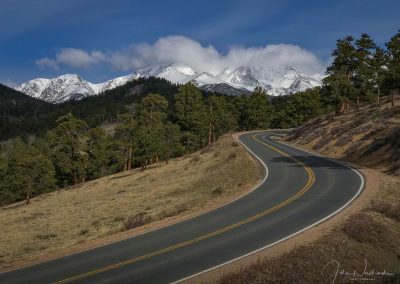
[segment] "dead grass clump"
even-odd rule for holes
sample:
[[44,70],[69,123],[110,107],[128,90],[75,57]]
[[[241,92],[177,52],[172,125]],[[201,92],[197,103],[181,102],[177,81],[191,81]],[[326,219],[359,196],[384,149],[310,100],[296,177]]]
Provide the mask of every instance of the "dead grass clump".
[[228,161],[231,160],[235,159],[237,156],[238,155],[234,152],[233,152],[228,155],[226,160]]
[[218,158],[220,156],[220,152],[215,151],[213,154],[214,159],[215,158]]
[[217,187],[212,190],[212,194],[216,195],[220,195],[220,194],[224,193],[224,190],[222,186],[219,186]]
[[209,145],[200,150],[200,154],[203,154],[201,155],[212,152],[213,150],[213,146],[211,145],[213,144]]
[[132,229],[146,224],[150,222],[151,220],[151,218],[144,212],[142,212],[138,214],[133,216],[128,216],[123,225],[122,231],[124,231]]
[[387,226],[380,222],[374,220],[374,218],[366,213],[359,213],[350,217],[344,225],[343,228],[344,233],[349,237],[359,242],[364,243],[369,243],[377,247],[381,247],[390,246],[394,244],[393,234]]
[[200,156],[196,155],[192,157],[190,161],[191,163],[195,163],[200,161],[201,157],[200,159]]
[[319,149],[323,147],[329,143],[331,139],[330,137],[323,136],[315,145],[313,148],[314,149]]
[[42,240],[49,240],[57,237],[57,235],[53,233],[48,233],[50,234],[41,234],[36,236],[37,239]]
[[400,221],[400,210],[399,206],[394,205],[388,202],[381,200],[373,200],[371,203],[371,209],[384,215],[389,218],[393,219],[397,221]]
[[87,229],[81,229],[78,235],[80,235],[80,236],[88,234],[89,230]]
[[335,146],[340,146],[338,147],[346,145],[353,141],[353,136],[350,134],[346,134],[348,135],[345,135],[340,138],[336,141]]

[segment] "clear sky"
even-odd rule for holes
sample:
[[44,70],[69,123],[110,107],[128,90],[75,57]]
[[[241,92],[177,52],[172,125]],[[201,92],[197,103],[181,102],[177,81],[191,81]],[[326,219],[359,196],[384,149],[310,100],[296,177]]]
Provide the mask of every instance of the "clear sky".
[[[202,68],[208,57],[218,65],[234,62],[243,57],[260,59],[264,64],[277,57],[285,57],[284,62],[292,60],[312,73],[328,62],[337,39],[349,34],[357,36],[362,32],[367,32],[381,45],[400,29],[400,0],[303,0],[258,1],[254,0],[230,1],[214,0],[184,1],[83,0],[0,0],[0,81],[12,84],[38,77],[52,77],[66,73],[76,73],[93,82],[99,82],[120,75],[127,74],[144,65],[162,63],[188,57]],[[276,50],[285,52],[277,55]]]

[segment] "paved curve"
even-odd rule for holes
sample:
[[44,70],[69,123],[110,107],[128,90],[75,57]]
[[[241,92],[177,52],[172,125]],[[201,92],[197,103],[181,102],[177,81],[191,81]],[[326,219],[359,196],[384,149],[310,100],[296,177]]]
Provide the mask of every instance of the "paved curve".
[[271,134],[265,133],[249,133],[240,136],[239,140],[268,166],[267,177],[254,191],[235,201],[215,210],[189,220],[154,231],[111,244],[28,267],[0,274],[0,283],[49,283],[53,282],[66,283],[72,282],[83,283],[163,283],[176,281],[275,243],[308,227],[324,219],[345,206],[358,195],[363,186],[363,178],[359,173],[340,163],[302,151],[275,141]]

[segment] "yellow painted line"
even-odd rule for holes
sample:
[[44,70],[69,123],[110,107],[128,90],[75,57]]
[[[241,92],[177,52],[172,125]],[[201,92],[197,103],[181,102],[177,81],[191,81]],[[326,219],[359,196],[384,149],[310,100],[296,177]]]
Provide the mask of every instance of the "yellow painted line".
[[75,276],[62,280],[55,282],[55,284],[69,283],[76,280],[89,277],[94,275],[130,264],[155,256],[181,248],[200,241],[220,234],[256,220],[281,208],[292,202],[301,196],[310,189],[315,180],[315,176],[313,171],[306,165],[302,162],[286,153],[260,140],[255,135],[251,138],[264,145],[274,151],[282,155],[291,159],[303,167],[308,175],[308,180],[305,186],[298,192],[294,195],[288,199],[279,204],[253,216],[249,218],[236,223],[218,230],[178,244],[144,255],[121,262],[82,274]]

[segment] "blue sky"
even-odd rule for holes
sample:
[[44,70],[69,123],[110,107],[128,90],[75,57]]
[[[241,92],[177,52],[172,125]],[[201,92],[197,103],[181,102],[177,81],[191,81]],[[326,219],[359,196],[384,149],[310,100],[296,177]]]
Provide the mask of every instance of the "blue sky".
[[[76,73],[93,82],[98,82],[131,72],[142,65],[158,63],[182,57],[182,53],[172,56],[160,53],[172,50],[163,48],[165,44],[173,48],[175,44],[182,47],[175,50],[183,51],[194,46],[203,54],[205,50],[215,55],[215,60],[229,64],[227,53],[240,49],[247,54],[255,49],[280,44],[300,47],[302,51],[295,51],[297,55],[309,58],[296,61],[312,60],[305,68],[311,64],[325,66],[337,39],[349,34],[357,36],[362,32],[367,32],[381,45],[400,29],[399,13],[400,9],[400,1],[396,0],[369,1],[365,0],[305,1],[298,0],[262,1],[253,0],[233,1],[186,1],[70,0],[0,0],[0,82],[17,83],[38,77],[51,77],[66,73]],[[189,53],[188,56],[196,57],[198,53]],[[199,62],[205,59],[199,55]],[[157,45],[160,38],[165,40]],[[316,57],[311,58],[307,52]]]

